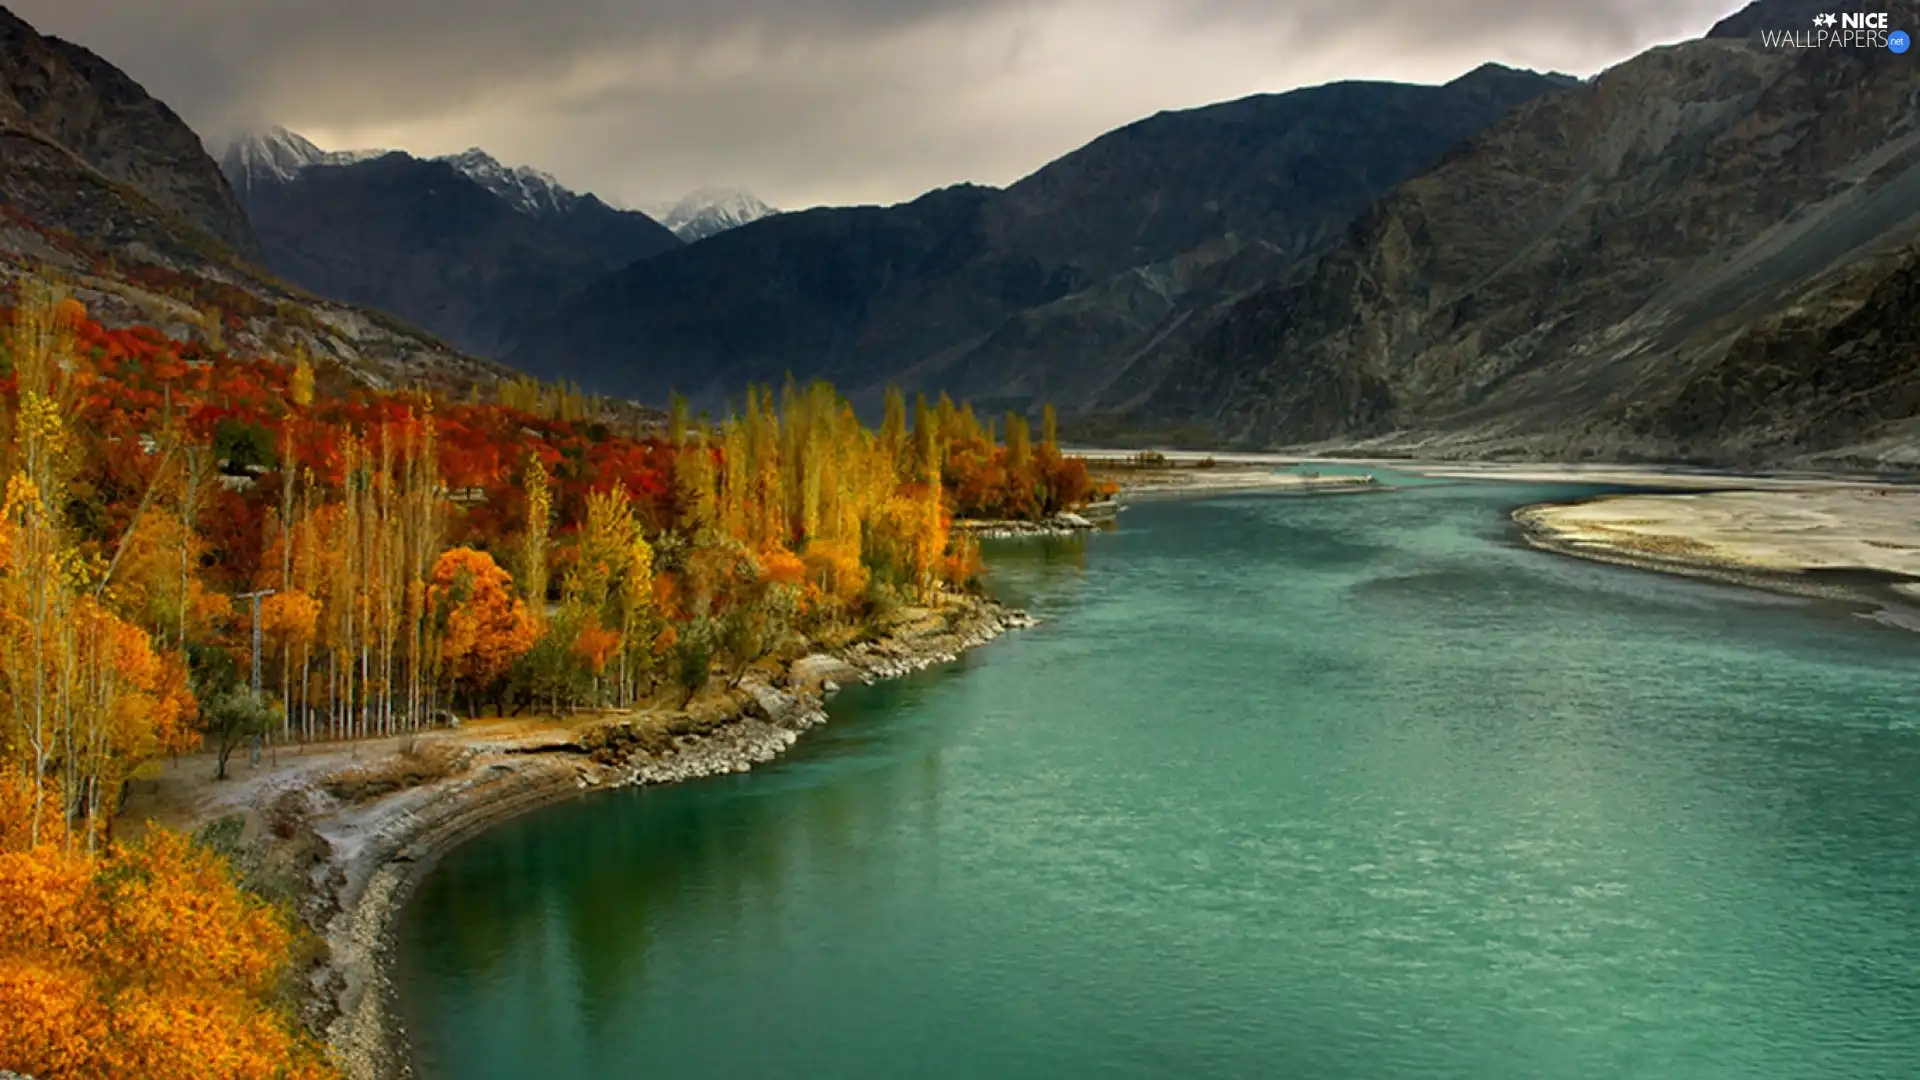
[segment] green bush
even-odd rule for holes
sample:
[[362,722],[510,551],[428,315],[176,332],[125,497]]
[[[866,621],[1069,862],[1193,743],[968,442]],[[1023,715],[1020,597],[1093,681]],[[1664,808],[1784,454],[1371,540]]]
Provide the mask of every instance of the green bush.
[[269,733],[278,719],[278,711],[264,696],[253,693],[250,689],[235,686],[203,701],[201,707],[203,729],[216,743],[218,758],[217,779],[225,779],[228,762],[233,751],[248,739]]
[[264,425],[226,418],[215,427],[213,445],[216,458],[225,461],[229,470],[236,473],[251,467],[271,469],[277,466],[277,459],[273,435]]
[[683,709],[707,683],[711,675],[713,652],[713,629],[706,619],[695,619],[683,628],[675,645],[674,666],[676,683],[685,693],[682,703]]

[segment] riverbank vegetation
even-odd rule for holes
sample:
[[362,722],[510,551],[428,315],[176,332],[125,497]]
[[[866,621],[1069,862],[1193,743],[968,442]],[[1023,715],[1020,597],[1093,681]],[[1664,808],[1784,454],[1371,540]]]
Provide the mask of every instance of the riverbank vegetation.
[[[1060,454],[1049,408],[1037,442],[1021,416],[983,424],[966,405],[889,395],[877,430],[826,384],[749,389],[735,414],[714,424],[677,405],[665,423],[525,379],[460,399],[373,385],[300,356],[250,359],[146,329],[107,330],[48,285],[22,285],[0,355],[0,817],[0,909],[30,913],[0,932],[0,1015],[26,1019],[8,1029],[45,1052],[0,1042],[0,1064],[28,1063],[39,1076],[278,1076],[319,1068],[278,998],[291,936],[289,916],[241,893],[216,859],[163,834],[136,846],[110,844],[106,829],[127,780],[143,763],[209,743],[226,759],[249,742],[386,736],[430,727],[461,713],[683,703],[714,682],[736,683],[754,663],[807,646],[848,644],[901,605],[935,606],[979,572],[974,542],[951,527],[954,515],[1044,516],[1095,495],[1083,464]],[[189,887],[205,918],[158,919]]]

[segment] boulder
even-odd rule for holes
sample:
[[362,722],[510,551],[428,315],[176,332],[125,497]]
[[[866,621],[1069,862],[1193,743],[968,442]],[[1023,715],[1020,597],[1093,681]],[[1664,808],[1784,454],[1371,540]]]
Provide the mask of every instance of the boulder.
[[825,654],[812,654],[795,662],[790,669],[789,680],[794,687],[812,691],[821,691],[826,682],[842,684],[858,678],[859,673],[842,659]]

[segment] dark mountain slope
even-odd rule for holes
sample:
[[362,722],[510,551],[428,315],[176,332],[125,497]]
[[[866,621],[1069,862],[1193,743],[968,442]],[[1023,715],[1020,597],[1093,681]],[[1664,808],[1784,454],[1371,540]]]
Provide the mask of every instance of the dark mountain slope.
[[612,208],[594,195],[578,195],[562,208],[540,218],[553,233],[612,272],[645,258],[681,247],[684,242],[663,225],[643,213]]
[[549,174],[527,167],[508,167],[476,147],[465,152],[436,159],[445,162],[518,210],[547,226],[554,234],[581,253],[601,263],[610,272],[647,257],[682,246],[683,241],[668,228],[645,213],[612,208],[593,195],[574,193]]
[[1294,258],[1328,242],[1372,196],[1432,165],[1449,148],[1560,80],[1488,64],[1442,87],[1353,81],[1156,115],[1101,137],[1011,186],[995,203],[991,229],[1004,249],[1076,265],[1092,278],[1159,262],[1219,241],[1263,242]]
[[499,356],[531,321],[551,314],[563,300],[587,285],[638,260],[682,245],[678,238],[645,215],[612,209],[591,195],[576,195],[537,170],[507,168],[477,149],[445,159],[423,160],[398,152],[379,155],[326,153],[292,133],[277,130],[238,141],[224,154],[223,166],[239,192],[274,272],[322,295],[391,312],[480,355]]
[[449,165],[395,154],[351,165],[307,167],[285,183],[254,186],[247,204],[275,272],[329,298],[384,309],[445,336],[461,347],[483,354],[497,353],[507,335],[533,313],[551,310],[565,295],[606,273],[606,264],[570,245],[536,220],[514,209]]
[[[983,210],[991,191],[965,187],[936,192],[899,207],[818,210],[782,215],[714,236],[674,253],[642,262],[596,286],[530,337],[514,360],[539,374],[585,378],[593,372],[569,361],[570,354],[663,356],[669,342],[676,360],[670,373],[650,361],[616,374],[602,371],[593,384],[659,399],[674,385],[710,402],[722,398],[753,380],[776,378],[786,371],[859,381],[865,373],[840,360],[924,355],[1000,313],[1065,295],[1073,283],[1049,279],[1038,263],[988,259]],[[814,365],[786,364],[789,356],[810,358]]]

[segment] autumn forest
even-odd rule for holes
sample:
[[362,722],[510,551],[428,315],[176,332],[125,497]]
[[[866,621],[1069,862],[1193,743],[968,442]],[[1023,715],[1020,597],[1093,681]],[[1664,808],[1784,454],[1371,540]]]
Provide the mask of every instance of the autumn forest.
[[0,1017],[0,1058],[42,1078],[329,1076],[322,1054],[292,1016],[286,986],[298,937],[288,913],[240,889],[217,855],[162,830],[119,844],[108,827],[126,782],[142,767],[178,754],[211,751],[220,773],[251,747],[412,733],[475,715],[677,706],[785,653],[854,642],[900,606],[936,606],[974,583],[979,556],[956,517],[1040,519],[1097,496],[1083,463],[1060,453],[1049,408],[1036,435],[1019,414],[984,423],[967,406],[889,394],[876,429],[827,384],[751,389],[727,418],[692,417],[678,400],[669,417],[525,379],[475,389],[463,397],[366,383],[345,369],[292,356],[246,357],[142,327],[108,330],[53,284],[27,282],[0,317],[0,477],[0,911]]

